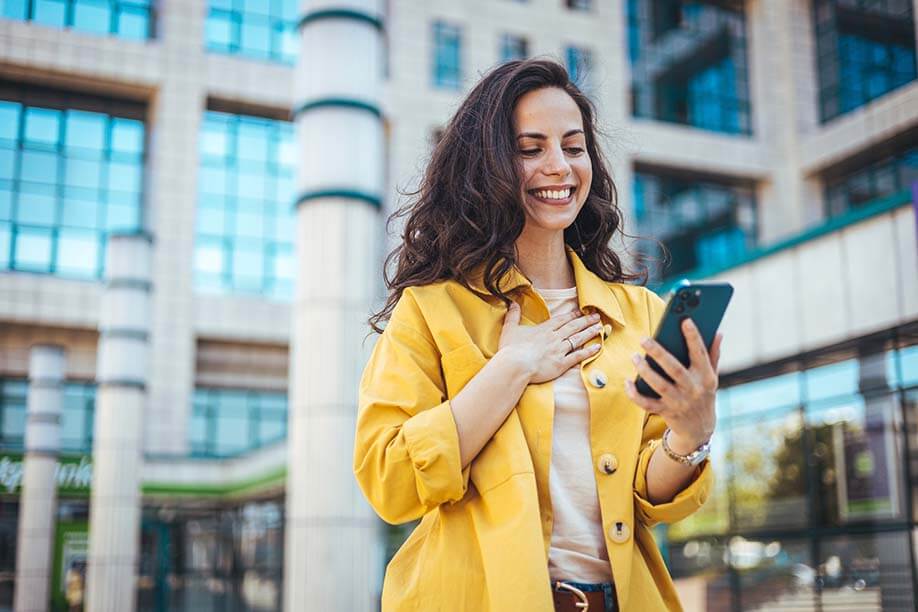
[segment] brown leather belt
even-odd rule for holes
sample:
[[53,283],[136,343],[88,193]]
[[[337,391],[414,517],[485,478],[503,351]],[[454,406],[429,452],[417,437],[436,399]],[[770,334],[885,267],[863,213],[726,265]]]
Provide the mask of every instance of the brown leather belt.
[[555,612],[605,612],[605,600],[603,591],[583,591],[563,582],[555,582],[552,587]]

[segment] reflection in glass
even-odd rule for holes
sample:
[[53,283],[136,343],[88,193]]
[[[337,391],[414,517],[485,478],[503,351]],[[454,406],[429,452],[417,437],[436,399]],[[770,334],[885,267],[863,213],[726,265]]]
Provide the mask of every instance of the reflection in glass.
[[808,541],[779,540],[773,539],[761,540],[747,539],[741,536],[735,536],[729,540],[728,549],[730,564],[738,571],[741,591],[742,609],[750,611],[791,610],[802,612],[816,609],[816,572],[811,561]]
[[904,485],[901,472],[902,458],[898,433],[901,429],[897,396],[893,395],[855,396],[845,402],[812,406],[808,407],[807,418],[813,442],[813,458],[818,471],[821,493],[817,499],[821,521],[827,524],[837,524],[857,521],[898,518],[902,515],[902,494]]
[[860,612],[913,612],[915,606],[907,539],[896,533],[876,533],[861,535],[846,535],[828,538],[819,545],[819,578],[822,590],[821,600],[824,609],[851,609]]
[[113,35],[132,40],[145,40],[151,35],[149,26],[152,0],[7,0],[0,3],[0,16],[12,19],[29,20],[47,27],[70,28],[83,32],[104,35]]

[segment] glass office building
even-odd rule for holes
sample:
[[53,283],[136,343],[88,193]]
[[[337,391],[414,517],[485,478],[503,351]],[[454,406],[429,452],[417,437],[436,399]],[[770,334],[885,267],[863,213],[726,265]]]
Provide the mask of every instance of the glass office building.
[[[292,424],[305,416],[290,382],[304,380],[291,349],[301,288],[334,284],[341,237],[357,231],[358,215],[306,224],[295,208],[317,195],[302,190],[336,151],[336,141],[304,127],[303,116],[318,109],[347,114],[349,126],[382,121],[385,187],[382,203],[368,196],[363,186],[324,176],[320,195],[345,201],[349,214],[379,205],[378,233],[476,76],[504,60],[546,55],[559,60],[598,107],[625,227],[648,266],[650,286],[662,293],[680,279],[729,281],[737,288],[724,328],[717,431],[713,443],[716,483],[707,504],[691,518],[654,529],[686,610],[913,611],[918,594],[918,85],[916,85],[915,3],[911,0],[626,0],[486,3],[379,2],[379,14],[329,4],[315,14],[292,0],[0,0],[0,612],[13,609],[32,347],[49,344],[65,348],[51,609],[67,609],[67,571],[85,567],[103,385],[99,382],[99,348],[107,332],[98,328],[107,293],[105,252],[113,233],[149,231],[152,253],[136,610],[275,610],[284,607],[284,570],[304,555],[285,540],[301,519],[290,513],[291,499],[310,497],[289,482]],[[353,94],[348,70],[327,77],[336,94],[309,106],[299,97],[338,59],[312,52],[307,34],[332,44],[349,25],[379,35],[381,107]],[[374,530],[373,582],[353,586],[348,575],[321,577],[335,588],[364,589],[365,601],[378,601],[384,566],[415,524]],[[344,323],[329,323],[330,337],[354,362],[364,349]],[[349,386],[346,375],[303,392],[314,397]],[[332,465],[351,461],[343,441]],[[382,271],[381,260],[346,269]],[[351,411],[352,405],[322,404],[324,410]]]

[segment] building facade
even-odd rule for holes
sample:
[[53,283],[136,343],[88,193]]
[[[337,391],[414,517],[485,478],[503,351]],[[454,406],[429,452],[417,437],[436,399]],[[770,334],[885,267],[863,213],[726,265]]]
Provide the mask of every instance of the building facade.
[[[60,609],[88,598],[93,609],[218,610],[321,609],[344,592],[343,609],[374,610],[386,561],[412,526],[386,527],[372,516],[349,474],[357,379],[371,347],[365,316],[383,299],[382,261],[399,234],[384,221],[417,182],[431,148],[461,97],[485,70],[506,59],[548,55],[562,62],[596,103],[628,233],[656,238],[634,241],[632,252],[652,257],[651,285],[663,294],[678,278],[727,280],[737,289],[726,319],[714,452],[718,478],[712,498],[695,516],[656,533],[688,610],[913,610],[918,592],[918,115],[915,0],[386,0],[0,0],[0,609]],[[23,528],[23,511],[53,500],[50,526]]]

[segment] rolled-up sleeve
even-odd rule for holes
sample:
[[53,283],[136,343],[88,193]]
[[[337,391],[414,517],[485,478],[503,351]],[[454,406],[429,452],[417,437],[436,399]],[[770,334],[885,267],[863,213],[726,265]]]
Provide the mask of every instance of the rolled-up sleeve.
[[468,469],[462,470],[457,429],[450,404],[445,394],[438,351],[429,336],[416,329],[422,320],[407,292],[399,302],[384,332],[377,341],[360,381],[353,467],[358,484],[372,506],[383,520],[395,524],[416,519],[442,503],[456,501],[462,498],[468,486]]
[[[700,508],[708,498],[713,481],[713,474],[710,459],[706,459],[696,467],[688,484],[668,502],[655,504],[649,500],[647,481],[647,472],[650,460],[659,445],[666,426],[665,422],[659,415],[651,415],[645,420],[634,483],[635,510],[640,520],[650,526],[661,522],[670,523],[684,519]],[[665,310],[665,302],[651,290],[646,290],[649,326],[647,335],[652,335]]]
[[705,460],[695,468],[689,483],[668,502],[655,504],[649,500],[647,481],[647,472],[651,457],[661,442],[662,433],[665,429],[665,423],[662,418],[656,415],[650,415],[644,427],[644,433],[635,476],[634,487],[635,510],[640,520],[650,527],[660,522],[671,523],[684,519],[700,508],[708,498],[713,480],[713,473],[709,458]]

